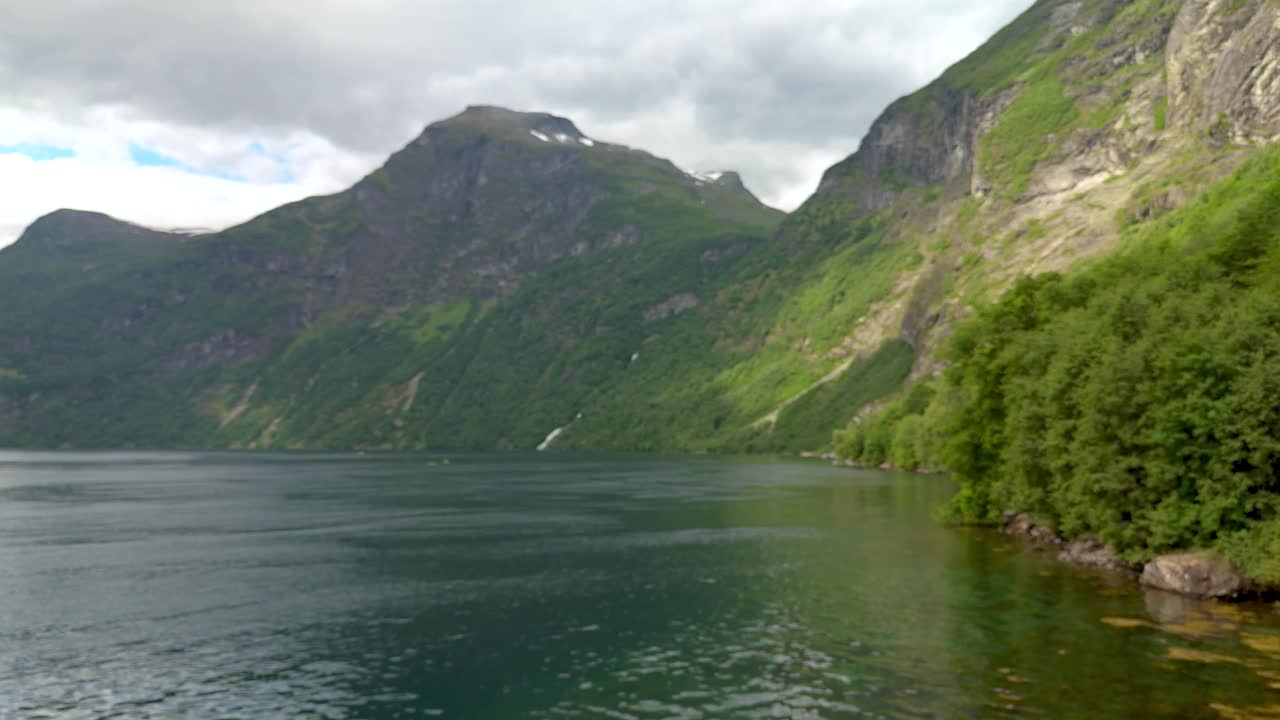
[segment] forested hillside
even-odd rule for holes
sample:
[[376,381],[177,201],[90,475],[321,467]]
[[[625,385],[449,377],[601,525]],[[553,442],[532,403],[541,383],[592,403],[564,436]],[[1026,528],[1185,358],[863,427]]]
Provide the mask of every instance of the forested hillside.
[[1095,535],[1134,562],[1184,548],[1217,548],[1255,577],[1280,584],[1280,150],[1271,148],[1196,202],[1126,234],[1121,250],[1067,274],[1049,273],[1023,279],[996,302],[959,327],[948,349],[949,366],[940,380],[920,383],[911,393],[841,435],[840,451],[867,463],[951,468],[963,487],[950,512],[959,520],[996,523],[1007,509],[1018,509],[1069,537]]

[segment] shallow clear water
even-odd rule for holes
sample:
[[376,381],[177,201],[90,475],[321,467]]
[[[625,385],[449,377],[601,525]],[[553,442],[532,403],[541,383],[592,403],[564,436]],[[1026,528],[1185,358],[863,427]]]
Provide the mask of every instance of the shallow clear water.
[[687,458],[466,455],[438,465],[429,456],[0,453],[0,718],[591,718],[1280,717],[1280,616],[1274,608],[1203,605],[1139,590],[1128,582],[1070,570],[990,532],[940,527],[930,515],[952,490],[944,479],[836,469],[815,463]]

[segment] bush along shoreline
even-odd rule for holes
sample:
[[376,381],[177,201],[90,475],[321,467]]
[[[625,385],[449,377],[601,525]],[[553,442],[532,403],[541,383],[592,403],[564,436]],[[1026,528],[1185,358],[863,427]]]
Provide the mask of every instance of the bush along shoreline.
[[1126,233],[1120,250],[1067,272],[1027,277],[958,326],[949,343],[947,368],[834,436],[838,455],[853,462],[902,468],[941,467],[950,470],[961,488],[944,513],[948,520],[1038,531],[1067,547],[1073,542],[1093,543],[1090,557],[1105,549],[1116,565],[1142,569],[1143,584],[1208,597],[1238,598],[1267,594],[1280,586],[1280,150],[1270,148],[1197,201]]

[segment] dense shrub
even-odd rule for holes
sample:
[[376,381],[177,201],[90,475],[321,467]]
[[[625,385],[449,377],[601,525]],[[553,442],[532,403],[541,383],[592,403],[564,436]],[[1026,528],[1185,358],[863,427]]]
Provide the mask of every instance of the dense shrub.
[[842,451],[874,463],[887,454],[896,466],[919,467],[938,455],[962,486],[949,511],[965,521],[994,522],[1009,508],[1026,512],[1069,536],[1094,534],[1136,562],[1172,550],[1216,547],[1258,578],[1280,581],[1280,368],[1280,152],[1270,151],[1194,204],[1132,234],[1122,251],[1072,272],[1026,278],[958,328],[950,344],[950,364],[928,408],[908,408],[904,398],[843,434]]

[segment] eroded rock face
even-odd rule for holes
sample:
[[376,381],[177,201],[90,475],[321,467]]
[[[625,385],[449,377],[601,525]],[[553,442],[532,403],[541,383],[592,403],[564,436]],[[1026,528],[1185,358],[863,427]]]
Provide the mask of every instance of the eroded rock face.
[[923,112],[905,99],[894,103],[875,121],[855,154],[827,171],[817,193],[839,191],[849,195],[863,212],[875,212],[891,205],[901,191],[893,182],[886,182],[886,178],[922,185],[962,183],[976,194],[985,194],[985,183],[974,175],[978,138],[992,127],[1016,95],[1006,91],[987,98],[967,89],[937,84],[926,89],[929,112]]
[[1246,578],[1233,568],[1225,559],[1211,553],[1188,553],[1156,557],[1146,565],[1141,576],[1141,583],[1148,587],[1180,593],[1196,597],[1228,599],[1238,597],[1249,590],[1249,584]]
[[1268,142],[1280,139],[1280,6],[1268,0],[1249,0],[1241,5],[1232,0],[1187,0],[1179,11],[1170,35],[1166,57],[1166,67],[1171,120],[1181,126],[1207,130],[1219,140],[1239,143]]

